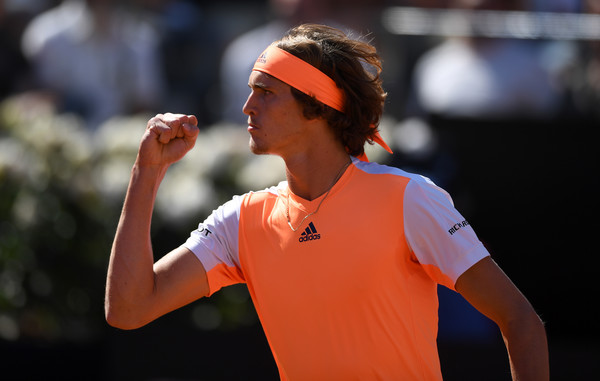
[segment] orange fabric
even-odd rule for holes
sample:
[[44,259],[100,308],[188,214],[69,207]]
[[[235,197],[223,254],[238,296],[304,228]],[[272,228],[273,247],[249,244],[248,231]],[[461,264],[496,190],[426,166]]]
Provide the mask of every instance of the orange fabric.
[[[378,131],[375,135],[373,141],[377,143],[388,152],[393,155],[393,151],[390,148],[385,142]],[[356,157],[363,161],[368,162],[369,160],[365,152],[363,151],[364,152],[360,155]]]
[[381,136],[379,132],[378,131],[375,135],[373,140],[386,150],[388,152],[393,155],[393,151],[391,149],[385,142]]
[[344,112],[344,95],[342,91],[332,79],[315,67],[303,60],[281,49],[271,45],[260,55],[255,64],[253,70],[263,72],[273,76],[291,86],[308,95],[313,96],[321,102],[341,112]]
[[[341,112],[344,112],[344,95],[342,91],[331,78],[312,65],[288,52],[273,45],[271,45],[262,53],[256,61],[253,70],[262,72],[270,75],[306,94],[314,97],[321,102]],[[393,153],[389,146],[385,143],[378,131],[373,140],[385,149],[389,154]],[[359,158],[364,161],[368,161],[367,155],[363,153]]]
[[[286,219],[287,199],[292,223],[296,227],[307,213],[314,210],[322,198],[306,201],[290,193],[289,198],[267,193],[252,193],[243,201],[240,212],[239,245],[240,265],[278,366],[282,380],[437,380],[442,380],[436,345],[437,325],[437,284],[412,254],[404,236],[403,199],[402,193],[410,180],[405,177],[390,175],[369,175],[351,165],[331,191],[321,212],[311,215],[296,232],[291,232]],[[356,203],[356,199],[368,199],[369,203]],[[368,224],[357,222],[365,218],[373,222]]]
[[225,265],[226,264],[221,263],[211,269],[207,273],[207,277],[210,287],[208,296],[211,296],[218,291],[225,285],[229,285],[233,283],[244,283],[245,281],[243,274],[241,274],[238,268]]

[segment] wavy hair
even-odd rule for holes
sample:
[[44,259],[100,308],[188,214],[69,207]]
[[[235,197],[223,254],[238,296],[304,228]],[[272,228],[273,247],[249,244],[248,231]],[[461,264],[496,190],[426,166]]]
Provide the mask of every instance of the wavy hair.
[[357,156],[363,153],[365,141],[372,144],[383,110],[385,100],[387,95],[383,89],[380,76],[382,69],[381,61],[374,46],[368,43],[352,39],[340,30],[328,26],[313,24],[303,24],[288,31],[284,37],[275,43],[276,46],[290,53],[314,66],[330,77],[343,92],[345,96],[344,113],[340,112],[303,93],[292,87],[293,96],[303,105],[304,116],[309,119],[323,118],[346,148],[349,154]]

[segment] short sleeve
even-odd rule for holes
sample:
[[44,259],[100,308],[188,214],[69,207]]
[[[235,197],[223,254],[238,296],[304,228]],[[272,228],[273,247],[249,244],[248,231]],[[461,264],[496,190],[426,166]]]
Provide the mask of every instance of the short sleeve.
[[489,254],[466,219],[454,207],[451,197],[442,189],[438,187],[429,179],[421,177],[411,179],[407,186],[404,196],[404,218],[406,238],[413,253],[432,278],[439,283],[453,290],[458,278],[473,265]]
[[235,196],[234,198],[213,211],[211,215],[193,231],[183,245],[195,254],[202,263],[207,273],[211,295],[222,287],[236,283],[244,282],[243,276],[240,270],[238,249],[239,243],[239,226],[240,206],[244,196]]

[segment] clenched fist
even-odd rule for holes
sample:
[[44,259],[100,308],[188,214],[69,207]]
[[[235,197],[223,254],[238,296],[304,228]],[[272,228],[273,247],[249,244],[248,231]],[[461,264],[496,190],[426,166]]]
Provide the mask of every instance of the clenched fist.
[[159,114],[149,120],[138,151],[137,164],[141,166],[168,166],[184,157],[185,154],[194,147],[199,131],[197,124],[197,118],[192,115],[175,114],[167,113],[165,114]]

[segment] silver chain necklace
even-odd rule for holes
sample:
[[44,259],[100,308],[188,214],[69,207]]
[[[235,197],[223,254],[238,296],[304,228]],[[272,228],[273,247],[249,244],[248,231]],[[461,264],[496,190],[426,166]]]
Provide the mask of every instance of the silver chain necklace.
[[335,183],[339,180],[346,169],[352,162],[347,162],[341,169],[335,178],[327,191],[325,195],[319,203],[315,211],[308,214],[303,218],[297,228],[294,228],[292,224],[290,219],[289,208],[289,198],[290,192],[288,189],[287,199],[286,212],[286,216],[288,225],[293,232],[296,232],[302,225],[307,218],[317,213],[319,210],[322,204],[329,194]]

